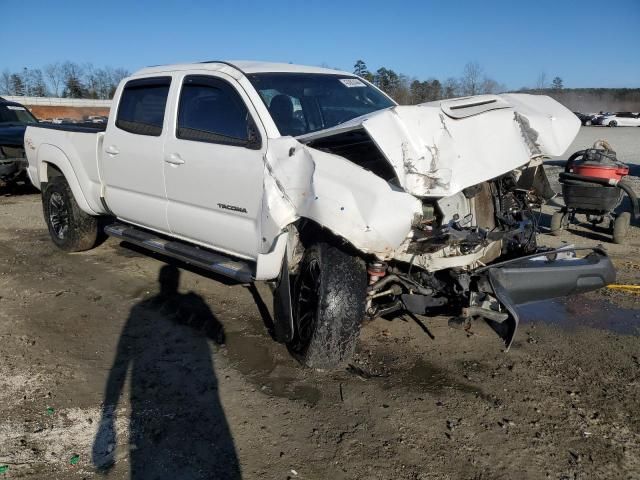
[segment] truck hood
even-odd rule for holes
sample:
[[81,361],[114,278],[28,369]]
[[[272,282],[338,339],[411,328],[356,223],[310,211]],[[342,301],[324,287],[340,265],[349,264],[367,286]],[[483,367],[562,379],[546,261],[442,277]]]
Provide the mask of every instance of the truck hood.
[[445,197],[528,164],[533,160],[563,154],[577,135],[581,123],[573,113],[550,97],[524,94],[504,94],[468,97],[421,104],[414,106],[397,106],[354,119],[332,128],[297,137],[298,142],[304,143],[358,129],[364,129],[393,168],[401,186],[406,192],[419,197]]

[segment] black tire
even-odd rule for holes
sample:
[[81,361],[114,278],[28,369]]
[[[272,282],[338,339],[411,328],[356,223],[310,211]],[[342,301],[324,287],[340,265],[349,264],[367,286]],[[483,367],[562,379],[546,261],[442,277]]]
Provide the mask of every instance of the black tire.
[[294,334],[292,341],[287,344],[290,352],[303,364],[311,368],[329,370],[337,368],[349,361],[353,354],[358,337],[362,320],[365,315],[365,305],[367,282],[366,268],[363,261],[327,244],[321,243],[312,246],[305,251],[295,283],[293,294]]
[[553,214],[551,218],[550,225],[550,233],[555,236],[559,236],[565,228],[567,223],[567,219],[568,213],[563,211],[558,211]]
[[617,127],[618,124],[617,123],[615,120],[613,120],[608,123],[609,128],[610,127]]
[[624,244],[630,227],[631,214],[628,212],[624,212],[619,215],[616,218],[613,225],[613,242],[617,244]]
[[42,192],[43,212],[52,241],[59,248],[68,252],[76,252],[90,249],[96,245],[98,234],[98,223],[97,218],[89,215],[80,209],[64,176],[54,176],[48,182]]

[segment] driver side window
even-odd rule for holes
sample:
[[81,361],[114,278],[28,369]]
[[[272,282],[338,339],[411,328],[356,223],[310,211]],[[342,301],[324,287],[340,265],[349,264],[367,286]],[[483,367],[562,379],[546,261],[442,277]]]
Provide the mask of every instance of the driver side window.
[[213,77],[194,75],[185,77],[180,95],[176,136],[179,139],[237,146],[248,146],[249,142],[257,132],[244,101],[233,87],[224,81]]

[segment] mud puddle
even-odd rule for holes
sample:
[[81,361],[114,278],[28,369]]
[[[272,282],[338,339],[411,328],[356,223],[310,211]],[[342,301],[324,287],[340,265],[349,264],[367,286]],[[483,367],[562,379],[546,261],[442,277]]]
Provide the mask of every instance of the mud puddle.
[[581,295],[579,296],[533,303],[519,307],[520,319],[522,325],[541,323],[558,326],[564,330],[573,331],[582,327],[586,327],[604,330],[618,334],[640,336],[640,310],[634,309],[622,308],[604,300],[595,300]]
[[274,355],[271,348],[264,343],[270,341],[263,336],[249,334],[245,331],[227,335],[226,343],[231,364],[248,380],[266,395],[297,401],[301,401],[311,406],[315,406],[323,395],[318,389],[307,384],[306,380],[297,378],[301,374],[301,370]]

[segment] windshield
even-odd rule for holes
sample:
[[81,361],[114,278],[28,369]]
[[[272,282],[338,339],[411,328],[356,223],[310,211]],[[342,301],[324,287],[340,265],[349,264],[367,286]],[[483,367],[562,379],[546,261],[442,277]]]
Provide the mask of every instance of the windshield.
[[5,124],[25,124],[38,123],[35,118],[25,107],[17,105],[12,105],[0,104],[0,125]]
[[267,107],[281,135],[297,136],[335,126],[357,117],[395,105],[392,101],[376,89],[357,78],[343,75],[286,73],[264,73],[249,75],[248,77]]

